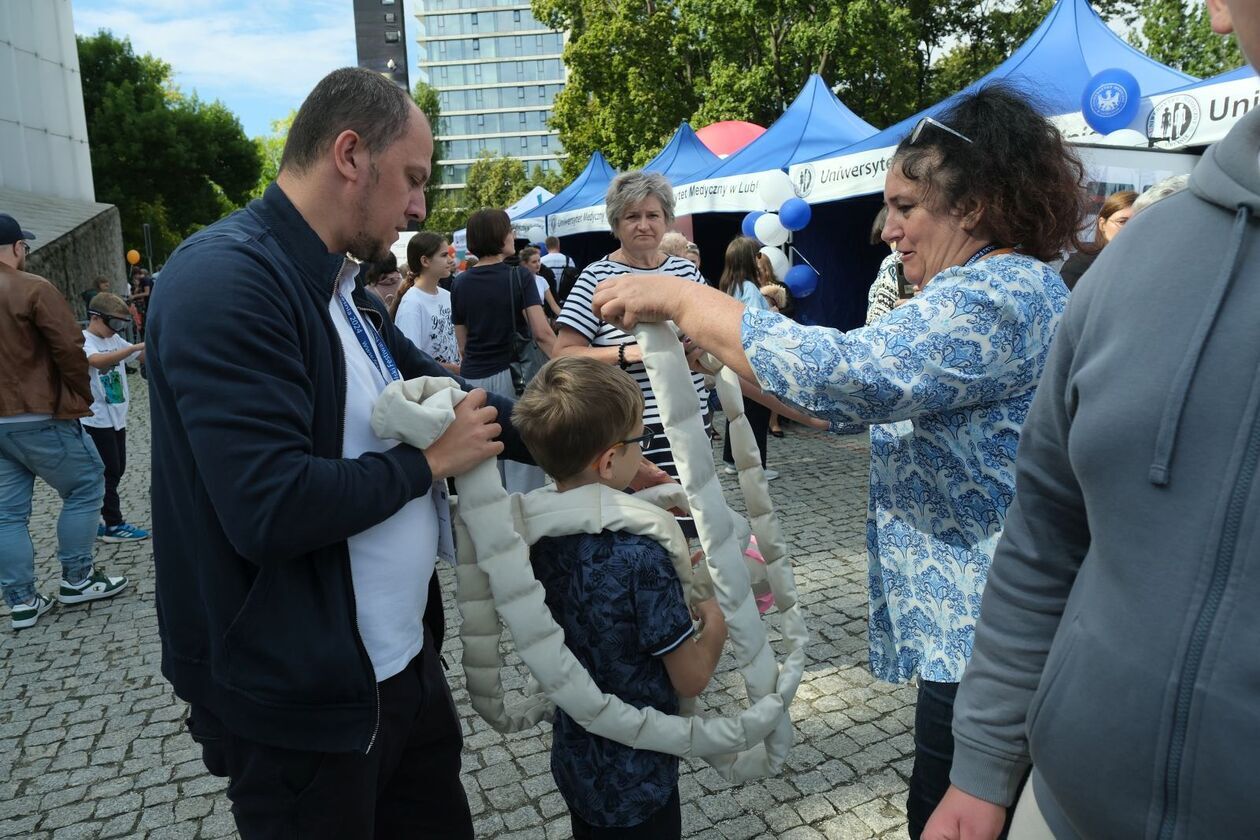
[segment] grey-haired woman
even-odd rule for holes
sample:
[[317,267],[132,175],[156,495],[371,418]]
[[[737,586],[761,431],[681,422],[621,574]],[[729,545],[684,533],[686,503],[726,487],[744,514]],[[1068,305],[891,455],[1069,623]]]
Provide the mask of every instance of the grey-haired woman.
[[[592,315],[592,299],[597,286],[606,279],[629,274],[671,275],[705,286],[704,279],[692,261],[661,252],[661,241],[674,218],[674,192],[669,180],[657,173],[634,171],[621,174],[614,179],[606,194],[607,216],[611,231],[620,242],[620,248],[585,268],[565,301],[556,323],[558,333],[553,356],[582,355],[623,368],[635,379],[642,391],[645,402],[644,422],[648,429],[657,433],[644,451],[647,457],[676,479],[677,473],[668,442],[661,432],[660,415],[635,337]],[[701,375],[693,372],[692,377],[700,408],[707,406],[708,394]],[[690,529],[690,520],[680,520],[686,532]]]

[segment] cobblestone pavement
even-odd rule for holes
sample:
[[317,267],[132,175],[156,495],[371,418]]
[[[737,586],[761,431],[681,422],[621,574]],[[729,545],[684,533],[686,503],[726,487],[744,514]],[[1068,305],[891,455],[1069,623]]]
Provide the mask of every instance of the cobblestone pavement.
[[[14,635],[5,615],[0,626],[0,838],[215,838],[236,836],[222,781],[205,773],[199,750],[183,730],[184,707],[161,676],[150,543],[98,546],[97,562],[132,579],[128,591],[107,602],[53,609],[35,627]],[[786,440],[771,440],[771,464],[783,474],[771,487],[792,552],[798,589],[812,635],[804,680],[791,709],[798,741],[780,777],[732,786],[701,762],[684,762],[681,785],[684,837],[717,840],[903,837],[905,787],[912,760],[913,688],[877,683],[867,671],[864,528],[867,464],[866,437],[830,438],[791,426]],[[549,734],[542,729],[505,737],[494,732],[469,708],[460,668],[453,575],[442,570],[449,628],[445,652],[465,732],[464,778],[479,838],[569,838],[568,814],[549,773]],[[142,526],[149,526],[147,389],[134,375],[129,445],[132,459],[121,489],[125,516]],[[31,524],[42,591],[54,592],[59,573],[55,559],[55,519],[60,500],[40,483]],[[710,711],[733,711],[742,704],[743,686],[728,655],[703,700]],[[523,686],[523,677],[506,674],[508,688]]]

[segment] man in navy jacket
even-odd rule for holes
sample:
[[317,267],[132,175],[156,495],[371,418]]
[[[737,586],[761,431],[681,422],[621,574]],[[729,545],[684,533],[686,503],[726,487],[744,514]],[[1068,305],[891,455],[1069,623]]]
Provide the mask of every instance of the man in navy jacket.
[[433,570],[442,524],[442,504],[429,490],[490,457],[530,459],[508,422],[512,402],[475,390],[459,405],[454,425],[426,451],[374,438],[368,420],[375,397],[392,379],[448,373],[400,335],[355,279],[357,260],[379,260],[408,223],[422,220],[434,139],[425,119],[406,93],[378,74],[350,67],[330,74],[312,92],[293,120],[277,180],[258,201],[190,237],[168,261],[150,307],[148,355],[152,420],[154,549],[164,674],[191,707],[189,727],[212,773],[230,776],[229,795],[242,837],[473,837],[469,807],[459,779],[461,728],[438,657],[443,624]]

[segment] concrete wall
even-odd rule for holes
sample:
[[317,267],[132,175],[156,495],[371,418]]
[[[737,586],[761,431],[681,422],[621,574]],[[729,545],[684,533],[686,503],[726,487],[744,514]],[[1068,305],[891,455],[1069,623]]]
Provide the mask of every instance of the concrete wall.
[[70,0],[0,0],[0,187],[56,197],[90,202],[95,200],[81,82]]
[[28,257],[26,270],[46,278],[60,289],[78,316],[86,319],[86,312],[80,293],[92,287],[94,280],[101,275],[111,280],[111,291],[125,298],[128,294],[124,261],[122,257],[122,240],[120,216],[116,207],[109,206],[107,210],[32,252]]

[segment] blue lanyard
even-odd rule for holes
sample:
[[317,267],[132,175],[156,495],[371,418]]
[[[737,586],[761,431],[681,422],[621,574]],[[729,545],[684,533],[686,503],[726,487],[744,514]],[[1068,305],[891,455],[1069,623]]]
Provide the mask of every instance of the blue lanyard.
[[[353,308],[339,292],[337,297],[350,324],[351,328],[364,352],[382,377],[386,378],[373,351],[364,327]],[[372,336],[380,355],[389,373],[388,380],[401,380],[401,375],[391,354],[377,331],[373,329]]]
[[990,253],[998,249],[997,244],[990,244],[983,247],[974,254],[964,263],[964,267],[968,267]]

